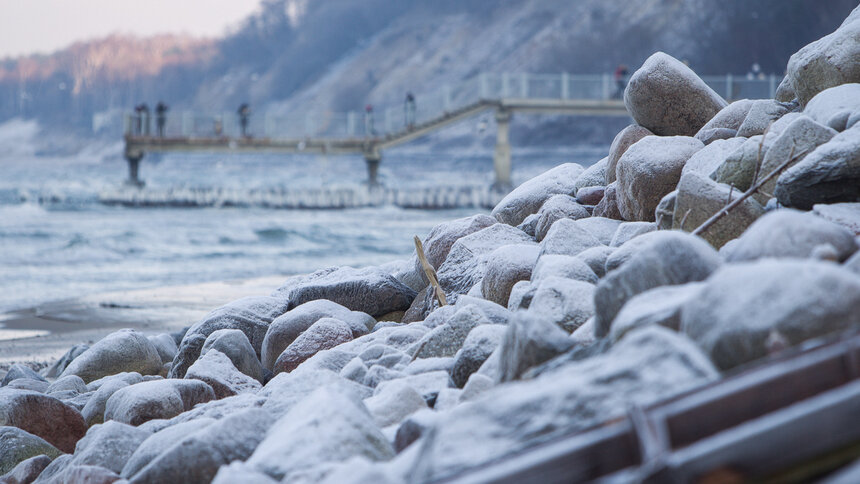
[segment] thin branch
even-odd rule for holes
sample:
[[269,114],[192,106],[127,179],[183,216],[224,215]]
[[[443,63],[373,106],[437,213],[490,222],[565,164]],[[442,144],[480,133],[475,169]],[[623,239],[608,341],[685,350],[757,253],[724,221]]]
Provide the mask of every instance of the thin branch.
[[679,229],[683,230],[683,228],[687,220],[687,218],[691,212],[691,209],[688,209],[681,220],[679,225]]
[[762,165],[762,152],[764,143],[767,136],[773,123],[774,122],[770,122],[763,132],[762,137],[759,143],[758,150],[756,167],[752,181],[751,186],[756,184],[759,176]]
[[447,305],[445,294],[440,285],[434,268],[428,262],[425,255],[422,243],[418,236],[414,236],[414,240],[416,248],[416,252],[423,269],[431,285],[433,286],[435,294],[441,306]]

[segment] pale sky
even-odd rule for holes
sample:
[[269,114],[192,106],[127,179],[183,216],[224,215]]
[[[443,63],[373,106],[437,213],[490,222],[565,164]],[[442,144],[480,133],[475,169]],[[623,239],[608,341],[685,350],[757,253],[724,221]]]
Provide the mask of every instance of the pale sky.
[[76,41],[102,37],[112,33],[129,33],[145,36],[161,33],[186,33],[198,36],[216,36],[222,34],[228,26],[234,26],[257,8],[260,0],[0,0],[0,58],[35,53],[51,53]]

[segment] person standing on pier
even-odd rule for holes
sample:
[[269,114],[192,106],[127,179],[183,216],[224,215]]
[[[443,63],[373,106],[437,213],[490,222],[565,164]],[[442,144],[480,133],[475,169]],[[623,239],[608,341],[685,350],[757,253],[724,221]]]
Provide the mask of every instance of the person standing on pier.
[[142,103],[140,107],[141,111],[141,117],[143,129],[143,136],[149,136],[150,132],[150,111],[148,106],[146,103]]
[[251,111],[249,105],[246,103],[242,103],[237,111],[240,119],[241,133],[242,137],[248,137],[247,129],[248,127],[249,118]]
[[407,92],[404,107],[404,116],[406,127],[410,130],[414,129],[416,108],[415,102],[415,98],[412,92]]
[[628,74],[628,70],[626,65],[622,64],[617,67],[614,74],[614,78],[616,85],[616,91],[613,96],[613,98],[622,99],[624,91],[626,87],[626,79]]
[[157,105],[155,110],[156,114],[157,133],[159,138],[163,138],[165,133],[166,114],[169,108],[164,102],[160,101]]

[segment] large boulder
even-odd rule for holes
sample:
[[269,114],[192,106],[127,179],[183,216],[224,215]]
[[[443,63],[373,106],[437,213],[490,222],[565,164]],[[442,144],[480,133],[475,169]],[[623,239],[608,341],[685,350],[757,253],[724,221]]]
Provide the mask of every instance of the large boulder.
[[46,455],[39,455],[26,459],[22,461],[6,474],[0,475],[0,481],[4,484],[29,484],[35,481],[44,470],[51,462],[51,458]]
[[540,317],[524,312],[517,312],[507,328],[499,347],[493,353],[499,356],[490,356],[484,365],[489,363],[493,358],[497,358],[498,366],[496,377],[501,382],[512,381],[520,378],[527,370],[546,362],[570,349],[574,344],[570,339],[568,334],[557,325]]
[[13,381],[19,379],[29,379],[37,381],[46,382],[46,380],[38,373],[28,366],[20,364],[14,364],[9,367],[0,384],[0,386],[7,386]]
[[609,185],[617,179],[616,168],[619,160],[624,153],[634,144],[643,138],[654,135],[651,131],[633,123],[625,128],[616,135],[610,147],[609,154],[605,171],[605,183],[602,185]]
[[740,138],[730,138],[732,139],[719,140],[712,142],[694,154],[685,164],[682,170],[682,175],[690,171],[696,171],[706,176],[710,176],[723,164],[726,159],[740,148],[747,140]]
[[536,245],[515,244],[501,247],[490,253],[481,284],[481,291],[484,298],[506,307],[508,302],[511,290],[516,283],[530,278],[540,252],[540,247]]
[[595,284],[598,282],[598,277],[590,266],[581,258],[572,256],[556,254],[547,254],[540,257],[531,272],[531,282],[537,283],[549,277],[560,277]]
[[711,136],[715,130],[723,129],[737,131],[743,123],[753,105],[753,101],[748,99],[742,99],[733,102],[722,109],[705,124],[694,137],[706,144],[710,144],[706,141]]
[[604,196],[594,208],[592,214],[595,217],[599,217],[617,220],[624,220],[619,210],[617,199],[617,180],[604,187]]
[[492,320],[487,316],[486,312],[476,304],[465,304],[456,306],[456,312],[446,323],[436,327],[427,333],[410,347],[407,353],[411,354],[416,358],[447,357],[454,356],[461,347],[470,331],[477,326],[483,324],[492,324]]
[[310,301],[295,308],[275,319],[269,327],[262,344],[261,358],[262,366],[272,371],[277,359],[290,344],[317,321],[324,318],[335,318],[347,324],[354,338],[367,334],[376,322],[372,317],[364,312],[352,311],[341,305],[325,299]]
[[567,195],[554,195],[547,200],[542,206],[538,212],[538,221],[535,227],[535,239],[540,242],[543,239],[550,228],[558,219],[566,218],[576,220],[590,217],[589,212],[572,197]]
[[7,426],[0,426],[0,477],[8,473],[14,469],[20,463],[28,459],[41,455],[45,455],[52,459],[57,457],[63,453],[48,442],[41,438],[17,427]]
[[105,378],[105,382],[100,382],[99,387],[91,391],[94,392],[81,411],[82,415],[88,426],[104,422],[104,414],[107,401],[115,392],[130,385],[142,382],[144,377],[137,373],[124,373]]
[[601,187],[605,185],[606,174],[608,166],[609,158],[605,157],[587,168],[583,172],[576,180],[574,184],[574,194],[578,194],[583,188],[594,187]]
[[718,182],[734,186],[736,190],[745,191],[751,187],[753,183],[762,160],[773,143],[778,138],[778,134],[770,131],[765,135],[757,135],[750,138],[725,157],[723,162],[711,173],[701,173],[712,178]]
[[[784,172],[779,176],[774,193],[779,203],[785,206],[808,210],[818,203],[860,202],[860,122],[851,128],[833,137],[830,141],[819,146],[801,161]],[[860,21],[856,25],[860,29]]]
[[860,17],[854,15],[856,11],[834,32],[806,46],[790,57],[787,67],[787,77],[800,103],[804,106],[819,93],[827,89],[844,84],[860,82]]
[[697,237],[676,231],[658,231],[643,235],[632,240],[614,252],[607,261],[607,274],[598,284],[594,293],[596,320],[595,334],[599,337],[607,335],[611,324],[618,312],[627,301],[636,295],[656,287],[683,284],[704,280],[721,265],[720,255],[703,240]]
[[492,215],[500,222],[514,226],[519,225],[528,215],[536,213],[546,200],[557,194],[575,195],[576,180],[584,170],[582,166],[574,163],[565,163],[549,170],[527,181],[516,188],[501,200],[492,211]]
[[737,136],[742,137],[748,137],[763,134],[773,122],[779,119],[790,111],[790,105],[785,104],[768,99],[754,101],[743,123],[738,129]]
[[321,318],[312,325],[300,335],[279,355],[272,368],[274,374],[292,371],[306,360],[320,351],[332,348],[353,339],[353,331],[347,323],[335,318]]
[[127,479],[135,474],[163,452],[177,442],[204,428],[216,420],[209,418],[199,418],[192,421],[178,423],[167,427],[149,435],[134,451],[132,455],[128,458],[120,473],[121,477]]
[[595,216],[591,217],[577,220],[576,225],[584,229],[596,237],[602,244],[606,245],[610,244],[618,227],[624,222],[621,220]]
[[49,367],[44,370],[44,376],[48,378],[55,378],[59,377],[68,365],[69,363],[89,349],[89,345],[83,344],[79,344],[72,347],[61,357]]
[[860,83],[850,83],[827,89],[819,93],[809,101],[803,112],[819,123],[838,131],[843,131],[846,127],[850,118],[860,112]]
[[[619,226],[610,243],[610,247],[619,247],[636,237],[659,229],[655,222],[625,222]],[[655,208],[655,216],[657,212]]]
[[263,375],[261,362],[257,357],[256,353],[248,338],[242,331],[234,329],[225,329],[215,331],[208,336],[204,342],[201,352],[201,356],[205,355],[208,351],[213,350],[218,351],[227,356],[238,371],[262,383],[263,383]]
[[199,403],[203,403],[215,399],[214,390],[207,384],[198,380],[182,380],[168,379],[162,380],[148,381],[125,387],[118,390],[107,400],[104,417],[105,421],[113,420],[135,426],[154,419],[169,419],[191,409]]
[[726,256],[726,262],[749,261],[762,258],[811,258],[819,248],[826,245],[838,261],[844,261],[858,250],[853,233],[841,226],[812,214],[789,209],[782,209],[767,214],[752,224],[749,228],[731,247]]
[[108,422],[91,427],[84,438],[78,441],[71,465],[90,465],[102,467],[117,473],[120,473],[128,460],[140,444],[150,436],[150,432],[115,421]]
[[541,256],[548,254],[560,254],[574,256],[587,249],[603,245],[599,239],[589,231],[578,224],[574,220],[566,219],[562,219],[553,224],[547,235],[541,243]]
[[528,313],[538,318],[555,324],[570,334],[594,315],[594,296],[595,286],[589,283],[560,277],[546,277],[536,284],[536,289],[528,309]]
[[652,325],[659,325],[676,331],[680,330],[680,321],[681,309],[685,302],[692,298],[698,297],[704,283],[697,282],[687,284],[657,287],[636,295],[625,303],[611,324],[609,335],[612,341],[617,341],[633,330]]
[[711,119],[728,105],[724,100],[688,67],[676,59],[662,52],[657,52],[647,59],[639,69],[631,76],[624,94],[624,104],[636,123],[648,129],[658,136],[693,136]]
[[86,433],[86,425],[81,415],[77,410],[53,397],[32,391],[5,388],[0,390],[0,426],[9,426],[16,427],[41,438],[63,452],[73,452],[77,441]]
[[199,380],[209,385],[213,390],[217,400],[242,393],[254,393],[261,388],[260,382],[241,372],[237,369],[226,355],[217,350],[212,349],[203,354],[188,370],[184,378]]
[[832,263],[813,261],[779,260],[769,259],[746,264],[728,264],[706,281],[699,296],[688,300],[681,310],[681,330],[699,344],[719,368],[726,370],[765,356],[772,351],[788,345],[795,345],[813,337],[857,327],[860,323],[860,278]]
[[421,394],[411,386],[401,380],[397,380],[386,386],[379,392],[363,401],[378,427],[385,427],[398,423],[411,414],[422,409],[426,409],[427,405]]
[[636,221],[654,221],[656,208],[662,198],[675,189],[681,176],[682,169],[691,156],[704,147],[701,141],[694,138],[678,136],[672,137],[664,137],[651,136],[642,139],[630,147],[620,159],[616,169],[617,177],[617,202],[620,213],[625,220]]
[[135,372],[145,375],[159,374],[162,369],[162,361],[156,348],[143,334],[135,330],[124,329],[110,334],[99,341],[70,363],[63,372],[61,376],[76,375],[88,383],[103,377],[123,372]]
[[820,217],[842,226],[846,228],[856,236],[860,236],[860,203],[840,203],[836,204],[819,204],[813,206],[813,212]]
[[472,373],[476,372],[503,340],[507,327],[502,325],[491,325],[479,325],[471,330],[465,340],[462,348],[455,356],[451,373],[451,379],[457,387],[462,388],[466,383]]

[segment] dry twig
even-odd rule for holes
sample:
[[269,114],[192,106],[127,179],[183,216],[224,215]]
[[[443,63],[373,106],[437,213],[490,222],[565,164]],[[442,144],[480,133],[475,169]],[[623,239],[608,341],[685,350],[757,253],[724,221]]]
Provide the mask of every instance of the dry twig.
[[440,285],[434,268],[428,262],[425,255],[422,242],[417,235],[414,239],[417,255],[424,271],[431,285],[433,286],[436,297],[442,307],[443,306],[447,305],[445,294]]

